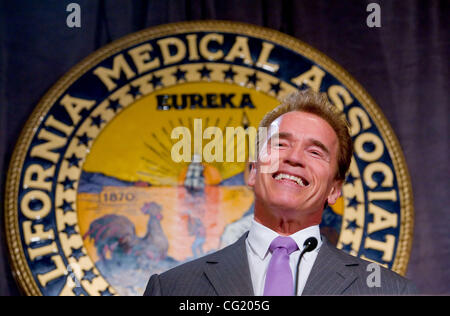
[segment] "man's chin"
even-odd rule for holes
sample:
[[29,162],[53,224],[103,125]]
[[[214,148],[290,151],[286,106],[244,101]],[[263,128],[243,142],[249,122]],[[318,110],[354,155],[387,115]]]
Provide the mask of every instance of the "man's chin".
[[280,194],[277,197],[274,193],[270,202],[265,204],[270,206],[273,209],[277,209],[284,212],[288,212],[311,213],[312,210],[317,210],[321,208],[317,205],[312,205],[303,199],[302,199],[297,196],[284,195]]
[[278,200],[274,201],[270,204],[272,209],[276,210],[280,212],[289,213],[295,213],[303,211],[298,207],[303,204],[300,202],[295,203],[295,201],[291,199],[289,200]]

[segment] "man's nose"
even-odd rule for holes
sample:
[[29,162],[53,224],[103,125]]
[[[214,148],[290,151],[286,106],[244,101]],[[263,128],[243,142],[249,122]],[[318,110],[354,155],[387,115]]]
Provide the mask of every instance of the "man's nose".
[[290,148],[290,149],[286,154],[283,160],[286,163],[292,166],[297,167],[305,167],[305,154],[302,147],[298,146],[295,146]]

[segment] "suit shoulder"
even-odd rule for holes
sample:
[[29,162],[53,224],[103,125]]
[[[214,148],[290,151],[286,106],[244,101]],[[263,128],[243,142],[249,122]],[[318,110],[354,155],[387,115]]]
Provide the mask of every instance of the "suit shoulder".
[[340,258],[345,265],[347,267],[354,273],[359,276],[361,281],[366,280],[370,275],[378,270],[380,273],[380,278],[381,286],[387,289],[397,289],[392,293],[386,293],[389,294],[417,294],[417,290],[413,282],[393,271],[384,267],[377,263],[353,256],[333,246],[335,252]]
[[192,277],[201,275],[203,273],[206,262],[215,262],[220,257],[225,256],[231,246],[225,248],[206,255],[202,257],[186,262],[167,271],[160,274],[161,280],[165,281],[170,280],[174,281],[181,278],[186,279],[187,276],[191,275]]
[[194,273],[200,270],[202,270],[202,268],[207,260],[208,255],[206,255],[206,256],[189,261],[181,264],[164,272],[160,274],[160,278],[164,279],[168,278],[175,277],[178,275],[183,275],[183,276],[187,273]]
[[161,295],[188,295],[202,296],[217,295],[209,280],[206,274],[207,266],[216,264],[222,262],[226,265],[232,260],[237,257],[241,257],[245,251],[245,241],[246,235],[243,235],[236,243],[217,251],[194,260],[186,262],[165,272],[153,278],[154,280],[158,280]]

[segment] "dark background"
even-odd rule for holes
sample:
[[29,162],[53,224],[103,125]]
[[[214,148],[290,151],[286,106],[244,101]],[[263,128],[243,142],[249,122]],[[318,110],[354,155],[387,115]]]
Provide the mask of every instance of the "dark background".
[[[318,49],[346,69],[368,92],[381,108],[394,130],[401,144],[410,173],[414,194],[415,220],[414,240],[407,274],[424,294],[450,294],[450,273],[449,194],[449,56],[449,1],[425,1],[385,0],[381,1],[343,0],[338,1],[264,0],[150,0],[96,1],[92,0],[12,1],[0,0],[0,192],[1,196],[0,295],[20,295],[8,262],[4,231],[3,200],[6,173],[13,149],[22,128],[39,100],[63,74],[88,55],[111,41],[142,29],[171,22],[210,19],[241,21],[274,29],[295,37]],[[66,23],[66,6],[73,1],[81,6],[81,28],[67,28]],[[368,28],[366,7],[371,1],[381,5],[381,28]]]

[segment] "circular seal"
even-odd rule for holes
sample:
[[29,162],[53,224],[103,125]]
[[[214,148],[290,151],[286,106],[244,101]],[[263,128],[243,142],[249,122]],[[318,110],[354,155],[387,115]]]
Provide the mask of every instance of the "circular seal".
[[22,132],[16,146],[8,173],[5,218],[9,250],[15,276],[25,292],[31,295],[141,295],[150,276],[230,244],[248,229],[253,212],[253,193],[246,185],[247,164],[255,129],[266,112],[272,109],[290,92],[306,88],[324,92],[349,121],[355,150],[342,198],[324,210],[321,232],[338,247],[354,255],[377,262],[401,274],[405,273],[410,253],[413,229],[412,191],[405,162],[395,135],[375,102],[347,72],[323,54],[294,38],[269,29],[233,22],[206,21],[178,23],[160,26],[129,35],[104,47],[83,60],[56,83],[38,104]]

